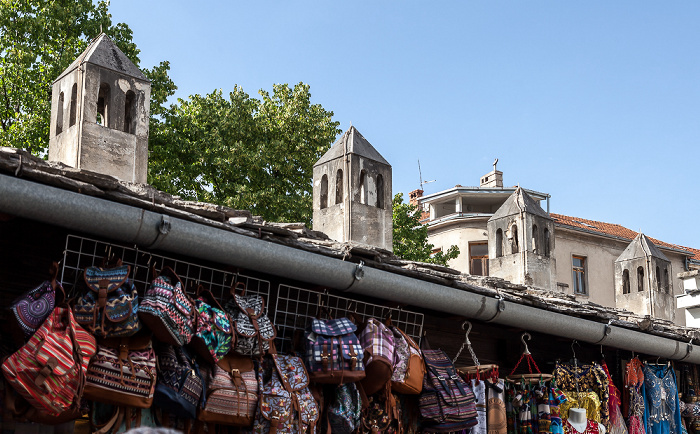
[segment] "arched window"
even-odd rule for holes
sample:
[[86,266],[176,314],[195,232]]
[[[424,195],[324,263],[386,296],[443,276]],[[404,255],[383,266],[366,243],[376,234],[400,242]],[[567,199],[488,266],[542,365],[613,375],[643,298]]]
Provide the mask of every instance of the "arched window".
[[324,209],[327,208],[328,204],[328,179],[327,175],[323,174],[321,181],[320,202],[320,209]]
[[96,123],[106,127],[110,126],[109,125],[109,115],[110,93],[110,86],[106,83],[101,83],[99,90],[97,104],[97,110]]
[[58,135],[62,133],[63,123],[63,113],[64,97],[64,93],[60,92],[58,101],[56,121],[56,135]]
[[502,257],[503,255],[503,232],[501,228],[498,228],[496,232],[496,257]]
[[135,130],[136,100],[135,93],[130,90],[126,92],[125,99],[124,124],[124,132],[132,134],[135,134]]
[[377,194],[376,204],[377,208],[384,209],[384,183],[383,176],[380,174],[377,175],[376,186],[376,196]]
[[623,294],[629,294],[630,292],[630,279],[629,272],[626,268],[623,272],[622,277],[622,282]]
[[342,169],[338,169],[336,174],[335,193],[335,204],[341,204],[343,200],[343,171]]
[[538,228],[536,224],[533,224],[532,229],[532,248],[534,253],[539,253],[539,243],[538,232]]
[[670,293],[669,277],[669,273],[668,268],[665,268],[664,271],[664,285],[665,291],[667,294]]
[[544,256],[548,257],[550,256],[551,248],[550,243],[551,245],[550,234],[548,228],[544,228]]
[[367,171],[363,170],[360,173],[359,181],[360,197],[360,203],[365,204],[367,204],[367,200],[368,194],[367,187],[366,172]]
[[662,284],[661,277],[660,268],[658,265],[656,268],[656,269],[657,291],[661,292],[662,290]]
[[77,103],[77,83],[74,83],[72,87],[70,105],[69,123],[69,127],[75,125],[76,121]]
[[514,224],[511,227],[511,253],[518,253],[519,251],[518,230],[517,226],[518,225]]
[[640,292],[644,291],[644,268],[640,266],[640,267],[637,268],[637,280],[638,292]]

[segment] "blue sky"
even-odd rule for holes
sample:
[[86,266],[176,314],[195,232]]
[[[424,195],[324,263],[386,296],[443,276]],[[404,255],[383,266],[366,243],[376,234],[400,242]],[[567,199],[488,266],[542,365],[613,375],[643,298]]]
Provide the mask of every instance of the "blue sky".
[[418,159],[425,179],[437,181],[425,186],[426,195],[459,185],[476,185],[497,157],[506,183],[552,194],[551,212],[620,224],[668,242],[700,248],[698,170],[700,163],[700,2],[602,1],[576,2],[550,1],[517,2],[491,1],[418,2],[414,1],[289,1],[219,2],[113,0],[110,9],[115,22],[125,22],[132,28],[144,68],[169,59],[179,98],[220,89],[227,93],[237,84],[253,96],[262,88],[270,91],[273,83],[310,83],[313,101],[334,112],[344,131],[352,123],[393,166],[393,191],[407,193],[419,186]]

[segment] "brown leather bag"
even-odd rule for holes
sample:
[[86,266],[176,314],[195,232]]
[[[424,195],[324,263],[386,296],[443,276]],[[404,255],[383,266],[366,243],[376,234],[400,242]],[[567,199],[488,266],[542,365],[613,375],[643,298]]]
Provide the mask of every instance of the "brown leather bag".
[[420,394],[422,390],[424,377],[426,370],[424,361],[419,347],[413,339],[401,330],[391,324],[390,318],[387,318],[386,325],[391,328],[394,334],[395,353],[394,358],[394,368],[391,380],[391,388],[393,392],[404,394]]

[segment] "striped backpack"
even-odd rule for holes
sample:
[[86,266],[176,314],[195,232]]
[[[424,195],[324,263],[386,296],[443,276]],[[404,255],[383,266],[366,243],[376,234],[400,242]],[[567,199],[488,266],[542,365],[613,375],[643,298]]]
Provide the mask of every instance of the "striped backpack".
[[[194,333],[196,313],[194,304],[186,292],[183,284],[175,272],[169,267],[164,267],[153,281],[146,293],[139,307],[139,318],[153,333],[158,340],[172,345],[181,346],[189,343]],[[151,274],[156,276],[155,269],[151,268]]]
[[475,396],[471,388],[458,374],[452,362],[444,351],[427,349],[427,338],[423,338],[421,345],[426,347],[422,349],[427,371],[424,380],[423,389],[419,398],[419,409],[423,422],[424,432],[450,432],[464,430],[477,424],[477,417]]
[[70,309],[57,306],[26,344],[2,363],[3,375],[16,391],[33,406],[49,416],[58,416],[78,409],[83,392],[84,379],[90,358],[95,354],[96,348],[95,338],[78,325]]

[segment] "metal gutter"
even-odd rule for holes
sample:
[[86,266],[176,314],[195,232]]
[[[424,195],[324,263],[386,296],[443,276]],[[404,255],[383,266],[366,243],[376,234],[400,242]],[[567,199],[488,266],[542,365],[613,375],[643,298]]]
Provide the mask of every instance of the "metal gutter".
[[354,293],[412,305],[445,313],[602,345],[700,364],[700,351],[692,352],[692,345],[676,340],[566,315],[367,267],[333,258],[254,238],[217,228],[172,217],[162,214],[5,175],[0,175],[0,211],[41,222],[141,246],[218,262]]

